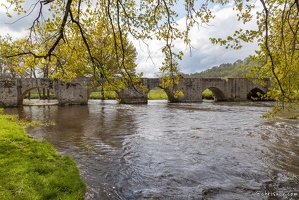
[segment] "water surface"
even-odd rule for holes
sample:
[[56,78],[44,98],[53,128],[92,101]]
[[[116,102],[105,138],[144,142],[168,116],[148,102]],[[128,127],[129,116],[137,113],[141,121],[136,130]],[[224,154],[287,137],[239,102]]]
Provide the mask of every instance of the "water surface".
[[26,106],[22,108],[6,109],[5,113],[17,113],[22,117],[26,117],[33,120],[41,120],[45,126],[26,130],[37,139],[45,139],[53,144],[59,152],[73,157],[79,166],[82,177],[88,185],[88,192],[85,199],[228,199],[299,199],[299,120],[278,118],[269,121],[260,117],[266,110],[270,109],[267,103],[252,102],[242,103],[195,103],[171,104],[164,101],[151,101],[146,105],[127,105],[119,104],[115,101],[99,101],[95,100],[89,102],[89,106]]

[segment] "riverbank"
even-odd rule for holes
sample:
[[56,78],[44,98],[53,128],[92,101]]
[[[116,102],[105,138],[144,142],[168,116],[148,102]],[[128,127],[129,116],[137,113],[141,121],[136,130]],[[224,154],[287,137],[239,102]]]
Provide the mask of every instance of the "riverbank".
[[85,184],[80,177],[79,170],[73,160],[69,157],[58,154],[52,145],[45,141],[39,142],[31,138],[26,135],[24,128],[17,124],[16,116],[8,115],[3,115],[0,113],[0,194],[0,199],[20,199],[24,200],[45,199],[83,199],[86,188]]

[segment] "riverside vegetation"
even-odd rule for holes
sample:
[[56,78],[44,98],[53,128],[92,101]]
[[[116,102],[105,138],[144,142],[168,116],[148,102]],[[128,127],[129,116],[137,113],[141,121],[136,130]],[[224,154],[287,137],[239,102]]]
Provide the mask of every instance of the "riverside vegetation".
[[23,200],[54,199],[72,200],[77,199],[83,199],[86,188],[86,186],[80,177],[79,170],[73,160],[69,157],[58,154],[52,145],[45,141],[37,141],[29,137],[25,132],[24,127],[27,126],[35,126],[41,124],[38,122],[30,122],[23,120],[18,120],[17,116],[11,115],[5,115],[0,112],[0,195],[0,199]]

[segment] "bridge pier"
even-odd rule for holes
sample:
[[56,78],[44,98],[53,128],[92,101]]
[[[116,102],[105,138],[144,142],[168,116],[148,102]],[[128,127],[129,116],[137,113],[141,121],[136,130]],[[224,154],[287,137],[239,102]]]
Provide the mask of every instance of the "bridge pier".
[[17,98],[18,94],[16,85],[15,81],[0,81],[0,107],[16,107],[18,104]]
[[[167,92],[168,97],[168,101],[172,103],[191,103],[202,102],[202,95],[200,91],[200,80],[197,78],[182,78],[178,84],[171,87],[165,89],[166,94]],[[177,91],[181,91],[183,94],[183,96],[181,96],[175,97],[174,92]]]
[[63,82],[59,81],[54,85],[57,97],[58,103],[60,105],[87,105],[88,103],[89,92],[88,88],[90,84],[90,79],[82,78],[80,79],[75,79],[71,82]]

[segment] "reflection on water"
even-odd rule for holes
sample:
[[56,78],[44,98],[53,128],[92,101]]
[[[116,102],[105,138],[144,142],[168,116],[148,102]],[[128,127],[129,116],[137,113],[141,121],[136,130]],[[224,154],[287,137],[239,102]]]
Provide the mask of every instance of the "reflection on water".
[[228,103],[170,104],[165,101],[150,101],[148,105],[126,105],[118,104],[114,101],[95,101],[89,101],[89,106],[28,106],[16,109],[6,109],[5,113],[17,113],[21,116],[34,120],[41,120],[44,124],[54,121],[56,125],[49,125],[27,130],[31,135],[38,139],[45,139],[53,144],[59,152],[73,157],[80,168],[82,176],[88,185],[88,192],[85,199],[222,199],[299,199],[299,132],[299,120],[277,119],[268,121],[259,117],[268,109],[267,104],[257,103]]

